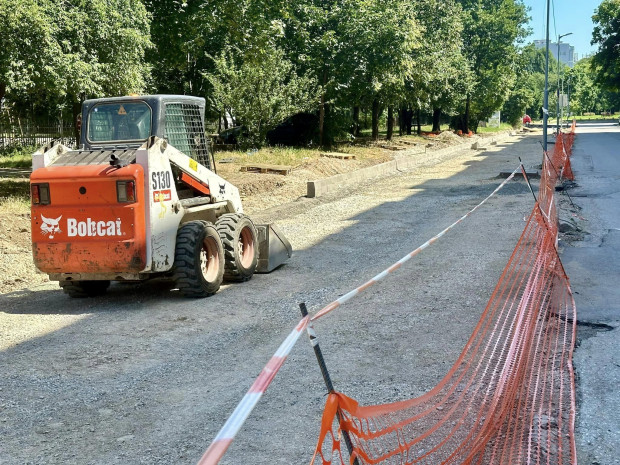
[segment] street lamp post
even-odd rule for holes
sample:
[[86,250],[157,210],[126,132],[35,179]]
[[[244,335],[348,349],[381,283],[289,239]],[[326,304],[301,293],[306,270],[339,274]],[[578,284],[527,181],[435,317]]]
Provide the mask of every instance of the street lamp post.
[[558,70],[557,91],[557,121],[556,134],[559,134],[560,128],[560,80],[561,70],[560,65],[561,67],[560,60],[560,42],[562,38],[568,36],[572,34],[571,32],[558,36],[557,51]]
[[567,85],[567,101],[568,99],[567,106],[567,122],[570,117],[571,113],[570,112],[570,104],[571,100],[570,95],[570,83],[571,85],[572,74],[569,74]]
[[547,0],[547,7],[546,30],[546,55],[545,62],[546,60],[545,69],[545,83],[543,103],[543,148],[544,152],[547,152],[548,142],[548,113],[548,82],[549,60],[549,34],[550,12],[550,0]]

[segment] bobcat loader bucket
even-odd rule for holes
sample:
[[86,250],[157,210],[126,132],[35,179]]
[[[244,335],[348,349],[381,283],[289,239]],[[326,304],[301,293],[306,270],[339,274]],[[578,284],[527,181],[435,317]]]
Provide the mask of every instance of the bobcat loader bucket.
[[256,272],[259,273],[269,273],[287,261],[292,255],[292,247],[290,243],[279,228],[274,224],[266,224],[264,225],[256,225],[259,245],[259,255]]

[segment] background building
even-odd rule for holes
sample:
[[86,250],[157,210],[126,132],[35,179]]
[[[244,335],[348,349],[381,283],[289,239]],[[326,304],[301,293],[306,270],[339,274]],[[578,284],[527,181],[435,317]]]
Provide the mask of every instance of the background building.
[[[560,57],[560,61],[564,64],[572,68],[574,64],[577,60],[577,55],[574,51],[574,47],[567,43],[560,41],[559,46]],[[558,58],[558,42],[550,42],[550,51],[555,59],[556,61]],[[546,48],[546,40],[535,40],[534,43],[536,48]]]

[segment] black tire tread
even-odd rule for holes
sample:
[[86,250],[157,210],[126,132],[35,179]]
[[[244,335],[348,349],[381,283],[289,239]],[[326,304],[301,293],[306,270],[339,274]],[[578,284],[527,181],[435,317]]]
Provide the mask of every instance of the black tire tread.
[[207,297],[216,293],[217,289],[213,291],[207,291],[200,285],[201,279],[196,269],[195,263],[198,246],[195,239],[199,237],[203,228],[210,223],[200,220],[184,223],[178,231],[175,253],[173,280],[183,296],[196,298]]
[[[225,214],[219,217],[217,221],[216,226],[224,248],[224,279],[233,282],[245,282],[252,278],[253,271],[249,276],[243,273],[238,269],[236,261],[234,242],[235,238],[235,232],[238,228],[238,224],[245,218],[249,219],[246,215],[232,213],[234,214]],[[258,257],[258,244],[256,244],[255,250]],[[255,236],[257,235],[256,231],[250,219],[253,228]]]

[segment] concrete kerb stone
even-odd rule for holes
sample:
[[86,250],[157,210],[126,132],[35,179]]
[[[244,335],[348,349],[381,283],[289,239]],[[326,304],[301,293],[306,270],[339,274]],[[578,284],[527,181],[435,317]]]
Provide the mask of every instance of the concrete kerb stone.
[[349,172],[314,181],[307,181],[307,197],[310,198],[318,197],[358,183],[371,178],[396,173],[398,170],[398,164],[396,159],[391,161]]
[[[419,166],[419,159],[409,156],[403,153],[391,161],[371,166],[354,171],[337,175],[322,179],[307,182],[307,197],[312,198],[319,197],[337,191],[342,188],[351,186],[370,179],[383,176],[395,174],[402,171],[406,171]],[[457,152],[466,149],[473,148],[468,141],[460,144],[428,153],[432,153],[434,157],[439,157]],[[513,131],[489,138],[490,145],[494,145],[514,135]],[[415,152],[408,155],[421,153]]]

